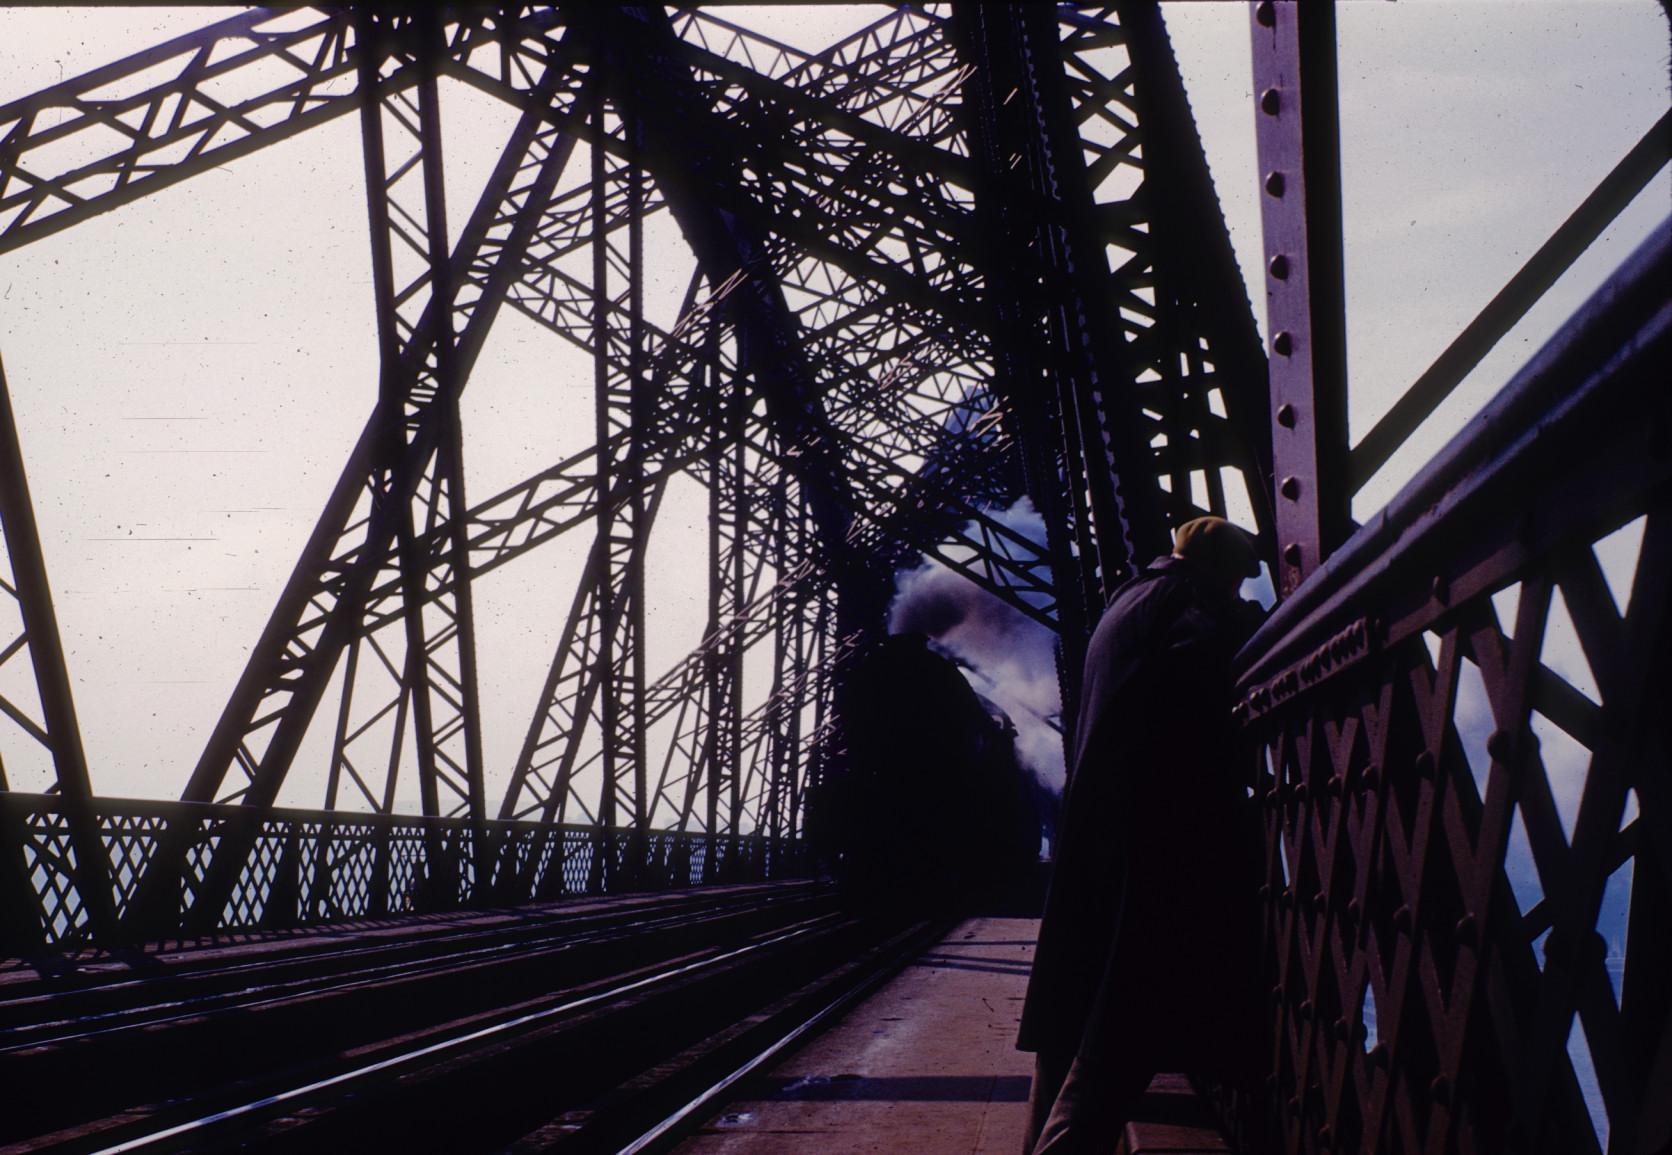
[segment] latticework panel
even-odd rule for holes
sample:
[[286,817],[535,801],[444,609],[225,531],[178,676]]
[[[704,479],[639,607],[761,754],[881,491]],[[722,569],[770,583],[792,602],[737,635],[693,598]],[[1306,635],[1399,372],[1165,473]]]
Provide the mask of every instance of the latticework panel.
[[1641,251],[1422,479],[1343,549],[1347,561],[1300,591],[1250,647],[1263,651],[1243,691],[1259,754],[1253,775],[1265,812],[1268,963],[1272,968],[1274,1107],[1282,1151],[1615,1152],[1653,1150],[1670,1138],[1663,1108],[1672,1083],[1663,1052],[1672,948],[1665,922],[1672,885],[1672,802],[1664,716],[1653,707],[1672,683],[1672,466],[1666,393],[1649,385],[1669,341],[1658,290],[1672,261],[1665,239]]
[[[323,812],[273,811],[262,824],[240,869],[236,889],[204,933],[265,929],[445,909],[469,903],[478,893],[477,827],[464,820],[341,816]],[[714,880],[704,872],[718,845],[732,847],[730,881],[752,881],[800,860],[798,844],[769,847],[762,837],[722,838],[676,830],[651,831],[641,839],[631,830],[490,821],[485,827],[491,854],[483,857],[501,871],[491,892],[510,902],[604,893],[628,880],[644,885],[684,887]],[[14,793],[0,794],[0,820],[22,832],[29,891],[28,909],[18,913],[40,926],[39,940],[59,949],[87,946],[93,940],[61,798]],[[109,852],[117,913],[125,912],[159,842],[172,826],[185,822],[191,872],[182,886],[172,928],[176,933],[229,826],[248,819],[245,807],[199,806],[182,819],[169,803],[103,800],[99,816],[100,837]]]
[[[378,832],[369,826],[345,824],[333,831],[327,843],[326,856],[329,872],[329,916],[343,918],[360,917],[374,913],[380,854]],[[390,904],[389,895],[409,893],[409,868],[406,877],[400,877],[400,888],[389,883],[382,892],[384,909],[401,909]],[[391,876],[397,871],[397,860],[391,854],[386,869]],[[398,862],[404,867],[407,861],[403,856]]]
[[101,832],[111,858],[111,877],[115,893],[117,916],[126,912],[139,878],[147,867],[155,850],[159,835],[168,821],[159,815],[132,815],[112,813],[102,817]]
[[294,858],[287,861],[288,831],[279,824],[267,822],[255,840],[221,918],[222,924],[233,927],[260,925],[271,914],[281,876],[287,869],[294,871]]
[[71,841],[68,823],[60,813],[36,813],[27,821],[22,846],[24,868],[28,882],[33,886],[40,903],[38,915],[48,943],[55,946],[74,945],[86,939],[88,932],[87,905],[75,883],[75,849]]

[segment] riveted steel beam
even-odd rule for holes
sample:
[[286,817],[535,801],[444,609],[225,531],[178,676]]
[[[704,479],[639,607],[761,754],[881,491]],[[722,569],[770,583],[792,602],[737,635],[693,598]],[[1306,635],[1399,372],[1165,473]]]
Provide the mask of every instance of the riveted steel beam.
[[1334,0],[1303,4],[1287,0],[1262,0],[1251,7],[1258,154],[1262,185],[1261,207],[1265,244],[1276,534],[1278,539],[1278,589],[1286,597],[1345,539],[1351,528],[1347,419],[1347,372]]

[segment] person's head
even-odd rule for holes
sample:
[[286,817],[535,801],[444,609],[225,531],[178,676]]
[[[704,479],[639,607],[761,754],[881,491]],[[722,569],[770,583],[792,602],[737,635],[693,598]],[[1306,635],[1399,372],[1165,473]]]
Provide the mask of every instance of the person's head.
[[1242,529],[1220,517],[1204,516],[1185,522],[1174,531],[1173,555],[1189,562],[1208,593],[1225,598],[1234,596],[1245,578],[1258,576],[1260,570],[1258,557],[1251,537]]

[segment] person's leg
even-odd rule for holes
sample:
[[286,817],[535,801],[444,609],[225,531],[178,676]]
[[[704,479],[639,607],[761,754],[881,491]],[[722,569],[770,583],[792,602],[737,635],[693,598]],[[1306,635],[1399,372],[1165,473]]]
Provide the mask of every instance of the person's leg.
[[1037,1054],[1028,1103],[1028,1122],[1021,1155],[1030,1155],[1041,1134],[1073,1057],[1071,1053],[1061,1053],[1042,1050]]
[[1126,1122],[1154,1076],[1152,1065],[1120,1060],[1089,1061],[1076,1057],[1070,1064],[1031,1149],[1031,1155],[1106,1155],[1114,1150]]

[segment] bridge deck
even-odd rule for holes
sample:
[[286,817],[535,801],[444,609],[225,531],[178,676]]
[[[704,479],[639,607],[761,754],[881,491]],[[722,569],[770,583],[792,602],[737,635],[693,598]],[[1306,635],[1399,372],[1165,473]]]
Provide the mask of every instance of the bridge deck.
[[[963,922],[822,1036],[766,1073],[742,1085],[742,1092],[677,1149],[678,1155],[776,1155],[794,1150],[833,1155],[902,1151],[918,1155],[1013,1155],[1021,1149],[1033,1060],[1013,1046],[1039,925],[1038,918],[975,917]],[[1224,1155],[1229,1149],[1184,1077],[1164,1074],[1154,1080],[1136,1121],[1128,1125],[1119,1155]]]
[[896,1150],[924,1154],[985,1152],[1015,1153],[1022,1142],[1032,1057],[1015,1051],[1013,1044],[1038,928],[1037,919],[981,917],[968,920],[848,1014],[837,1026],[756,1081],[678,1150],[697,1155],[752,1155],[793,1150],[840,1153]]

